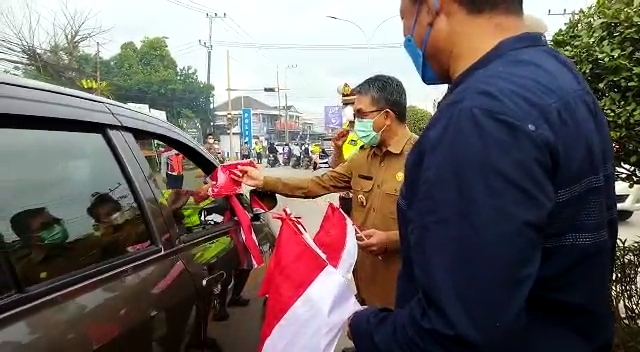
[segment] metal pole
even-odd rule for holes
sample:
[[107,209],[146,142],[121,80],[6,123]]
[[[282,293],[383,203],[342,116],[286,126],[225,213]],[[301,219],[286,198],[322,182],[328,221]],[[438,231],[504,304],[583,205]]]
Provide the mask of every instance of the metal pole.
[[[277,68],[276,76],[277,84],[277,88],[278,108],[278,119],[282,119],[281,108],[281,98],[280,91],[279,72],[279,68]],[[285,141],[286,143],[286,138],[288,135],[288,128],[286,118],[285,119]]]
[[[212,39],[213,23],[214,17],[207,14],[207,18],[209,19],[209,31],[207,47],[207,85],[210,85],[211,79],[212,50]],[[207,109],[208,127],[207,125],[205,129],[204,126],[201,126],[203,134],[211,132],[212,128],[212,97],[210,94]]]
[[97,82],[96,89],[96,95],[100,96],[101,94],[101,81],[100,60],[100,44],[101,43],[97,42],[96,63],[97,70],[96,75],[96,84]]
[[233,154],[232,131],[233,127],[232,118],[231,87],[230,66],[230,53],[227,49],[227,61],[226,59],[227,67],[227,96],[228,100],[227,125],[229,129],[229,158],[231,158]]

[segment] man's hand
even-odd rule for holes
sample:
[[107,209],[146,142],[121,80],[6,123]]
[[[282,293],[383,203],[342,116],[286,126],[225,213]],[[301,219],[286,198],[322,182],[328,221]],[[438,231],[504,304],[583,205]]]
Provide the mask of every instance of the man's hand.
[[335,150],[341,149],[346,141],[350,132],[348,129],[343,129],[339,131],[338,131],[334,137],[333,136],[332,142]]
[[167,178],[166,177],[162,177],[162,181],[166,186],[167,182]]
[[393,241],[392,237],[389,233],[373,229],[368,229],[360,233],[358,237],[358,244],[363,250],[372,255],[378,256],[384,254],[388,249],[389,244]]
[[239,174],[231,174],[231,177],[238,181],[242,182],[246,185],[257,188],[261,188],[263,184],[264,177],[260,171],[256,168],[249,166],[238,166]]
[[167,200],[167,205],[170,210],[174,211],[182,208],[188,201],[191,196],[191,192],[183,190],[173,190],[170,194]]

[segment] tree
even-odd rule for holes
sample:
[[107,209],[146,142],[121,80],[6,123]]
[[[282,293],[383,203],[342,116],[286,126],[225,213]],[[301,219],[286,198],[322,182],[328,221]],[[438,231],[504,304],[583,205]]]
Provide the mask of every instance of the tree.
[[69,7],[66,1],[61,1],[57,11],[60,15],[49,20],[33,7],[29,0],[25,0],[18,6],[5,6],[0,11],[0,54],[4,54],[0,60],[13,65],[23,76],[71,88],[77,88],[79,80],[92,77],[92,71],[87,72],[88,67],[78,65],[86,62],[87,56],[82,50],[89,45],[93,46],[96,38],[108,31],[92,23],[95,17],[91,11],[78,10]]
[[432,115],[428,110],[420,108],[416,106],[411,105],[407,107],[407,125],[410,131],[419,136],[423,131],[432,116]]
[[612,139],[616,146],[615,161],[617,177],[625,181],[636,184],[640,182],[640,57],[637,50],[640,45],[640,16],[637,11],[640,2],[636,0],[598,0],[596,3],[580,11],[570,19],[566,26],[555,34],[551,44],[572,60],[584,77],[597,98],[608,121]]
[[165,37],[143,38],[139,47],[132,42],[123,43],[119,53],[104,62],[103,78],[112,84],[112,94],[115,100],[146,104],[155,109],[166,111],[168,120],[177,126],[187,126],[187,121],[200,120],[200,125],[211,122],[208,117],[209,109],[209,98],[213,91],[213,86],[203,83],[198,79],[197,71],[190,66],[179,68],[175,60],[171,55]]

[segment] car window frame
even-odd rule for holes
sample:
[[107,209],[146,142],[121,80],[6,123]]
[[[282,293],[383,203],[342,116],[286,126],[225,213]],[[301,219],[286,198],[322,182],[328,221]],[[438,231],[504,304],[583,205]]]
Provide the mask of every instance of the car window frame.
[[[159,141],[177,150],[182,154],[197,167],[207,175],[213,172],[219,165],[216,159],[211,156],[206,150],[189,138],[178,138],[183,136],[177,134],[161,133],[157,131],[150,131],[133,128],[123,128],[122,133],[137,159],[143,174],[147,163],[148,163],[141,151],[135,137],[136,134],[143,134],[151,138]],[[171,251],[176,251],[180,252],[198,245],[227,236],[229,231],[238,225],[238,221],[234,218],[222,224],[217,225],[213,225],[204,229],[187,234],[180,234],[177,225],[173,219],[165,217],[165,221],[169,224],[169,230],[174,240],[175,247]],[[152,186],[147,182],[147,186],[152,190]],[[202,165],[207,163],[211,165]],[[159,201],[156,196],[156,201]]]
[[[14,263],[8,259],[6,253],[2,253],[4,263],[10,264],[9,273],[15,290],[13,294],[0,297],[0,314],[22,307],[28,304],[63,291],[72,287],[86,283],[100,277],[113,274],[117,275],[118,271],[125,270],[133,264],[143,261],[162,252],[162,248],[159,245],[159,236],[150,225],[145,205],[139,189],[136,185],[131,169],[127,166],[117,144],[122,142],[117,141],[107,132],[110,125],[87,121],[64,119],[53,117],[0,113],[0,129],[13,129],[47,131],[73,132],[97,134],[102,137],[107,147],[112,154],[139,210],[149,233],[150,245],[146,248],[118,257],[103,261],[94,267],[89,267],[74,271],[33,286],[25,286],[19,280]],[[69,110],[78,109],[69,105]]]

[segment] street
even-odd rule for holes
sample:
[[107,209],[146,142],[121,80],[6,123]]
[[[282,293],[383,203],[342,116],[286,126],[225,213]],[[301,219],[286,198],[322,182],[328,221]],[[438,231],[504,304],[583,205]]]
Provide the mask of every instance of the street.
[[[218,337],[231,335],[254,340],[257,345],[260,336],[251,336],[250,332],[259,330],[260,321],[240,321],[241,317],[247,315],[233,314],[234,309],[249,309],[253,311],[248,316],[259,316],[260,314],[262,300],[257,297],[260,283],[258,280],[250,280],[245,290],[247,297],[252,298],[252,304],[246,308],[231,308],[231,317],[228,322],[212,324],[209,332],[211,336]],[[301,217],[310,234],[314,235],[318,228],[328,201],[337,202],[337,195],[330,195],[314,200],[291,199],[279,197],[278,207],[272,212],[277,212],[286,206],[296,215]],[[629,241],[636,240],[640,234],[640,215],[635,215],[630,220],[619,224],[619,238]],[[310,170],[299,170],[286,167],[281,167],[270,169],[265,169],[265,174],[273,176],[288,177],[308,177],[320,174],[322,170],[314,172]],[[348,339],[343,335],[335,351],[341,351],[342,348],[350,346]],[[274,220],[267,216],[269,223],[276,232],[279,227],[279,222]],[[240,351],[237,346],[224,345],[226,351]],[[232,342],[240,340],[226,338],[223,340]],[[241,328],[245,331],[237,331]]]

